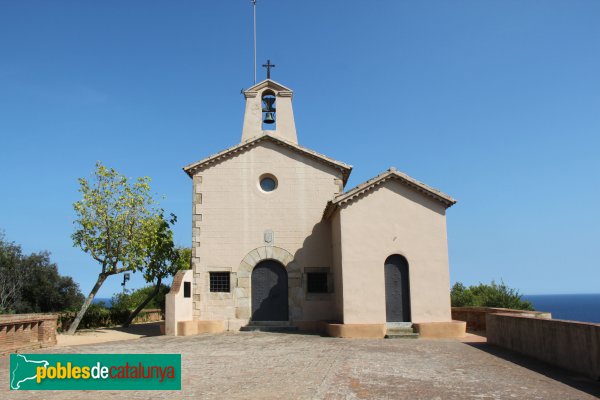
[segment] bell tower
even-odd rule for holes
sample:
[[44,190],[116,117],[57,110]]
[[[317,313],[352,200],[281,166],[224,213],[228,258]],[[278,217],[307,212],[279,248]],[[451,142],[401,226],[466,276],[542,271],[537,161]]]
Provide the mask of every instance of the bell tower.
[[292,107],[292,103],[293,91],[286,87],[270,79],[270,68],[272,66],[268,60],[268,78],[265,80],[249,88],[243,92],[246,102],[242,135],[242,142],[263,135],[269,134],[297,144],[298,143]]

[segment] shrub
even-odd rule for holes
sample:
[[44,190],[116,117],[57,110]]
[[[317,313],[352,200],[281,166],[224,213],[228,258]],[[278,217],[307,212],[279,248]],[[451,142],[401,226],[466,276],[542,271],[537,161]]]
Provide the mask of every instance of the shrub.
[[[89,310],[85,315],[80,324],[81,327],[86,329],[102,327],[109,327],[117,325],[119,316],[106,307],[101,301],[100,303],[94,303],[89,306]],[[74,320],[77,312],[65,312],[59,314],[57,325],[58,331],[61,332],[67,331],[69,327]]]
[[[90,305],[80,324],[81,328],[89,329],[103,327],[110,327],[124,324],[127,320],[131,313],[146,297],[148,293],[154,290],[154,286],[149,286],[129,292],[117,293],[112,297],[112,303],[109,309],[103,302],[98,302]],[[144,309],[161,309],[164,313],[165,296],[171,288],[166,285],[161,285],[160,292]],[[59,313],[58,326],[58,331],[66,331],[75,318],[76,313],[72,312]],[[135,321],[144,322],[146,317],[142,314]]]
[[105,326],[110,326],[114,325],[112,318],[111,311],[105,307],[103,303],[98,304],[91,304],[88,309],[88,311],[82,320],[81,325],[86,328],[93,328]]
[[479,306],[482,307],[494,307],[527,310],[534,310],[533,305],[528,301],[522,300],[522,296],[517,289],[510,288],[502,281],[498,285],[494,280],[489,285],[481,283],[475,286],[465,287],[462,283],[458,282],[452,287],[451,294],[451,303],[453,307]]
[[[155,286],[151,285],[129,292],[117,293],[113,295],[111,309],[116,310],[129,311],[133,310],[145,300],[151,292],[155,291]],[[169,292],[170,288],[169,286],[162,284],[161,285],[159,292],[146,306],[145,309],[160,309],[164,311],[165,305],[165,295]]]

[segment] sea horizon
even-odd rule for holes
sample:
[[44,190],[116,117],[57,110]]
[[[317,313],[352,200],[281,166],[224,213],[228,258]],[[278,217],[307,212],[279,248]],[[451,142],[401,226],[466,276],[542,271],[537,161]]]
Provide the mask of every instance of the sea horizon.
[[596,293],[553,293],[533,294],[522,294],[523,297],[534,296],[565,296],[592,295],[600,295],[600,292]]
[[557,319],[583,322],[600,323],[600,293],[583,293],[579,294],[549,294],[523,295],[522,299],[531,302],[536,311],[550,312],[553,319]]
[[92,302],[92,304],[105,303],[103,304],[107,307],[110,307],[112,304],[112,298],[99,297],[95,297]]

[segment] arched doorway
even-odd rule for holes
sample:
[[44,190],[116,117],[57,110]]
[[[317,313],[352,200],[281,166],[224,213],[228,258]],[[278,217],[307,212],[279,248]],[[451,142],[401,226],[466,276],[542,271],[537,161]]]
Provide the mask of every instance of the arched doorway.
[[390,256],[386,259],[384,267],[385,281],[386,317],[386,322],[411,322],[410,309],[410,297],[409,278],[408,263],[405,257],[396,254]]
[[276,261],[272,260],[264,260],[257,264],[252,272],[251,279],[251,287],[252,321],[288,321],[288,283],[287,272],[283,265]]

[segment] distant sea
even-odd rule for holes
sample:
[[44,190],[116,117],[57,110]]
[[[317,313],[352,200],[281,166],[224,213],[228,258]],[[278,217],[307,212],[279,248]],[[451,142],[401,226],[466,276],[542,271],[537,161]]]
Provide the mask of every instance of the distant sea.
[[111,298],[93,298],[95,299],[91,302],[94,304],[97,304],[101,302],[103,302],[106,307],[110,307],[112,303],[112,302]]
[[560,295],[523,295],[523,299],[531,302],[537,311],[541,311],[552,312],[552,319],[559,319],[588,322],[600,323],[600,294],[564,294]]

